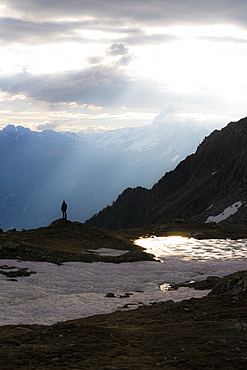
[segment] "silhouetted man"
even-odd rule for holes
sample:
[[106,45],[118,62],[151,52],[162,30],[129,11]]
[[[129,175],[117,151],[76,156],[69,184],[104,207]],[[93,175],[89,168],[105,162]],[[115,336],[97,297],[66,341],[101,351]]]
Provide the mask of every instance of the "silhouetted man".
[[67,217],[67,205],[65,201],[64,200],[61,206],[61,210],[63,215],[63,219],[65,219],[66,221]]

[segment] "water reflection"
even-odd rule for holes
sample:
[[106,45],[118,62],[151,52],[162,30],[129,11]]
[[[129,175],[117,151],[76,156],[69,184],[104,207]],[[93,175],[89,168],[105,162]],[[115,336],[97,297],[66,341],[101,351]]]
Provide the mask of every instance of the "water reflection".
[[148,238],[141,238],[135,241],[136,244],[146,249],[147,253],[153,254],[161,261],[168,257],[177,257],[184,260],[190,260],[194,259],[198,260],[221,259],[247,259],[247,240],[245,239],[238,240],[222,239],[218,239],[198,240],[193,238],[189,238],[177,236],[163,237],[154,237]]

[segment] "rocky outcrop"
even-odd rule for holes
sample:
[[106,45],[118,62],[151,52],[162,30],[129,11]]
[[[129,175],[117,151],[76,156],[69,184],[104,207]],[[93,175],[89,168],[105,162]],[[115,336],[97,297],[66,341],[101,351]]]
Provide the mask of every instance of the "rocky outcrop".
[[240,294],[245,293],[247,292],[247,272],[245,276],[236,277],[232,279],[223,279],[220,283],[216,285],[208,295],[211,296],[218,295],[231,292],[230,293],[231,295],[236,296]]

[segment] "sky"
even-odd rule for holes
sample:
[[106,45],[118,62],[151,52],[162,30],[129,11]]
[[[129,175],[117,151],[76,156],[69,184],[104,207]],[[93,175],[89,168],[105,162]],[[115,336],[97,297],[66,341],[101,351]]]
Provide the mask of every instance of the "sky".
[[246,116],[247,78],[246,68],[247,62],[247,2],[242,0],[76,0],[0,0],[0,130],[9,124],[20,125],[35,130],[53,129],[57,131],[84,131],[114,129],[125,127],[137,127],[152,123],[156,116],[164,111],[163,118],[166,123],[182,122],[186,123],[195,122],[210,127],[221,127],[232,121]]

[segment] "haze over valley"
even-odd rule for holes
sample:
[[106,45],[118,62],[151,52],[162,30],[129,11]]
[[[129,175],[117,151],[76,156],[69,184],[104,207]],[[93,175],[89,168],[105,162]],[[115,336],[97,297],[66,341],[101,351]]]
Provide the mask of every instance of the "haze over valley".
[[125,188],[140,186],[149,188],[167,172],[175,168],[180,161],[193,152],[208,132],[207,128],[194,125],[183,125],[179,123],[170,126],[163,121],[167,111],[163,111],[152,124],[136,128],[126,128],[98,133],[83,133],[57,132],[49,130],[37,132],[18,126],[9,125],[0,132],[0,169],[2,174],[0,186],[0,202],[1,206],[0,225],[4,230],[12,228],[32,228],[47,225],[57,218],[61,217],[60,204],[65,199],[68,204],[68,215],[69,219],[83,222],[98,212],[104,207],[111,204]]

